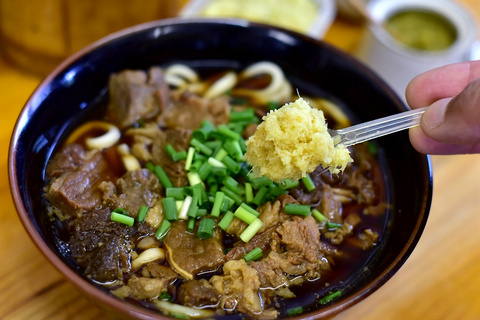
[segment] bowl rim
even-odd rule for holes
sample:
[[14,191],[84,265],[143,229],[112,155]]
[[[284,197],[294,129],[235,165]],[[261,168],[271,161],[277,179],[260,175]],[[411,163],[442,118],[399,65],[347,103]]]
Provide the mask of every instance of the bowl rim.
[[[18,215],[28,235],[37,247],[52,265],[72,283],[77,289],[95,299],[95,305],[103,310],[103,304],[125,315],[140,319],[170,319],[170,317],[125,302],[101,290],[79,275],[63,262],[46,243],[31,221],[28,213],[22,200],[20,186],[17,180],[17,169],[16,165],[17,155],[16,150],[23,122],[28,120],[29,112],[32,108],[36,108],[36,100],[41,97],[42,93],[51,81],[75,61],[111,41],[153,28],[172,25],[206,23],[245,27],[256,27],[272,29],[276,29],[290,34],[325,46],[339,54],[344,58],[355,61],[363,69],[372,74],[374,73],[350,55],[332,46],[321,41],[293,31],[260,23],[252,22],[241,19],[229,18],[208,19],[198,18],[172,18],[147,22],[124,29],[108,35],[90,44],[68,57],[43,79],[25,103],[18,117],[13,130],[10,142],[8,156],[8,176],[11,195]],[[428,175],[425,187],[426,193],[421,204],[421,210],[422,216],[418,218],[414,230],[402,250],[392,263],[375,278],[352,296],[347,298],[342,297],[336,300],[332,305],[294,317],[288,319],[303,319],[307,317],[314,319],[330,319],[369,296],[391,278],[407,260],[417,244],[425,227],[430,209],[433,190],[431,161],[430,156],[426,155],[426,171]]]

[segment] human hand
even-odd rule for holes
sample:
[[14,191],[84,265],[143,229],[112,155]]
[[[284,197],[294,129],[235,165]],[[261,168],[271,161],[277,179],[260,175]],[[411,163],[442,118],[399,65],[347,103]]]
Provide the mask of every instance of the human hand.
[[415,77],[406,88],[406,99],[412,109],[428,106],[428,108],[423,116],[419,127],[410,128],[410,140],[415,149],[422,153],[429,154],[457,154],[480,153],[480,60],[475,61],[453,64],[432,70]]

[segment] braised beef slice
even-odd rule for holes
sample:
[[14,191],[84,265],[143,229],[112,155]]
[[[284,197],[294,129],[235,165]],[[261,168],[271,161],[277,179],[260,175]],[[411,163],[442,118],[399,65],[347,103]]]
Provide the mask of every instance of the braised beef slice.
[[167,258],[173,269],[186,278],[191,279],[200,273],[210,271],[215,271],[223,265],[225,260],[224,250],[222,242],[220,238],[221,233],[218,230],[214,231],[214,236],[208,239],[199,239],[196,234],[187,232],[187,222],[183,221],[177,221],[172,223],[172,227],[166,236],[164,240],[167,250]]
[[148,278],[164,278],[170,281],[174,280],[177,276],[176,273],[169,268],[165,266],[159,264],[155,262],[150,262],[142,268],[141,273],[143,277]]
[[186,185],[187,181],[185,166],[185,160],[174,162],[170,157],[165,150],[166,145],[170,144],[176,151],[187,150],[189,146],[192,131],[187,129],[178,128],[176,129],[168,129],[165,131],[158,131],[157,135],[153,142],[152,153],[153,162],[155,165],[159,165],[163,167],[175,187],[182,187]]
[[140,169],[127,172],[123,177],[118,179],[115,184],[111,182],[102,182],[99,187],[103,192],[103,202],[112,208],[112,209],[121,208],[125,209],[131,217],[136,217],[142,205],[143,206],[151,207],[157,200],[161,191],[161,186],[156,176],[147,169]]
[[191,280],[184,283],[180,286],[178,296],[179,301],[184,305],[192,307],[214,306],[218,303],[219,295],[214,288],[208,281],[204,279],[198,280]]
[[134,247],[134,242],[136,237],[154,234],[153,230],[144,224],[139,224],[134,227],[130,227],[123,224],[111,221],[110,217],[111,211],[108,207],[103,209],[84,213],[72,222],[73,229],[69,243],[71,250],[71,255],[81,267],[85,268],[85,274],[95,280],[102,282],[112,281],[116,279],[121,279],[124,273],[128,273],[131,269],[130,262],[130,252]]
[[160,68],[154,67],[149,70],[148,77],[146,72],[139,70],[125,70],[111,75],[109,80],[110,102],[107,108],[107,113],[110,120],[116,125],[121,128],[126,128],[141,119],[148,119],[155,116],[168,107],[169,103],[169,89],[167,84],[164,79],[163,73]]
[[173,106],[169,108],[159,117],[158,122],[167,128],[175,128],[194,129],[199,128],[202,121],[207,120],[211,121],[214,125],[225,124],[229,122],[230,106],[227,97],[221,97],[210,100],[201,97],[188,91],[182,92],[173,92],[170,96]]
[[[102,193],[97,186],[103,181],[111,180],[113,175],[102,153],[98,151],[86,152],[80,152],[79,146],[72,147],[68,146],[60,152],[60,156],[55,158],[47,168],[47,172],[49,172],[54,176],[63,171],[61,175],[53,179],[47,187],[46,198],[50,201],[52,205],[61,209],[64,213],[74,217],[79,213],[96,209],[101,205]],[[78,165],[72,165],[73,161],[69,161],[68,158],[74,159]],[[70,152],[70,156],[66,155]],[[67,159],[67,161],[62,160]]]

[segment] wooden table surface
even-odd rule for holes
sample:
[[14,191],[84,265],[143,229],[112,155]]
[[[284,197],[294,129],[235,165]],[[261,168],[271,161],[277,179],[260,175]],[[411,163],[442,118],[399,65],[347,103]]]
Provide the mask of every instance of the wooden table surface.
[[[416,319],[428,320],[433,319],[480,319],[480,155],[457,155],[453,156],[432,156],[434,179],[433,203],[426,228],[414,252],[397,274],[382,287],[365,300],[336,317],[336,320],[354,319],[358,320],[375,319],[391,320]],[[107,318],[80,294],[43,256],[36,248],[24,230],[16,214],[9,190],[7,172],[7,152],[11,133],[16,119],[25,101],[42,79],[20,71],[0,60],[0,107],[2,111],[0,118],[0,147],[3,152],[0,181],[0,253],[4,260],[0,264],[0,319],[18,320],[23,319],[35,320],[40,319],[91,319],[102,320]],[[327,41],[347,51],[353,50],[361,30],[358,26],[337,20],[326,37]],[[480,18],[480,0],[462,0],[470,3],[476,15]]]

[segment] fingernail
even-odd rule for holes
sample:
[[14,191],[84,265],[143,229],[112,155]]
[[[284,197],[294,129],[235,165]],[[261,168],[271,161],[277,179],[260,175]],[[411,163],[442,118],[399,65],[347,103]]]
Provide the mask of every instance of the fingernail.
[[423,121],[428,127],[433,128],[434,128],[440,125],[444,122],[446,108],[449,100],[445,99],[436,102],[429,107],[425,112],[423,116]]

